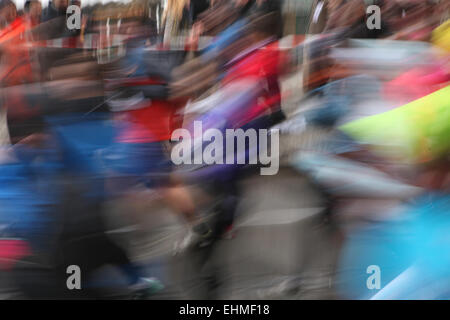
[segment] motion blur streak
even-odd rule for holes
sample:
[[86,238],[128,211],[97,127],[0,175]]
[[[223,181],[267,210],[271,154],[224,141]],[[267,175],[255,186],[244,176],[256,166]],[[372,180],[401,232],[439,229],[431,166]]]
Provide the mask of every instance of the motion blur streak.
[[[449,193],[450,111],[450,1],[352,0],[134,0],[126,4],[115,2],[91,5],[75,0],[53,0],[44,9],[39,0],[28,0],[19,12],[13,0],[0,1],[0,299],[408,299],[450,299],[450,198]],[[81,16],[70,16],[81,28],[68,28],[66,11],[69,5],[81,6]],[[376,5],[380,10],[367,12],[368,5]]]

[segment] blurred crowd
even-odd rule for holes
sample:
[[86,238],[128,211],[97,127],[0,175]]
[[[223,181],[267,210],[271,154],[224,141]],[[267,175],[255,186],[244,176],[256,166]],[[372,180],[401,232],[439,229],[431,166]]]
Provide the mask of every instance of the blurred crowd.
[[[243,183],[258,175],[260,166],[249,160],[264,145],[245,140],[243,148],[215,150],[215,159],[227,156],[246,159],[245,163],[175,164],[170,157],[186,141],[192,154],[196,153],[198,133],[193,124],[201,121],[204,129],[265,131],[269,140],[280,135],[279,152],[283,170],[290,170],[322,199],[318,225],[326,225],[333,233],[338,258],[331,270],[335,290],[340,298],[450,298],[448,238],[448,159],[450,148],[450,56],[450,0],[308,0],[309,14],[305,35],[292,34],[286,8],[291,0],[183,0],[115,2],[85,6],[78,0],[51,0],[45,8],[39,0],[27,0],[20,11],[13,0],[0,0],[0,270],[0,289],[6,290],[5,278],[19,296],[30,298],[106,298],[105,288],[94,285],[98,272],[107,264],[122,272],[125,285],[119,291],[122,298],[146,298],[164,291],[165,281],[147,273],[142,262],[132,258],[130,251],[141,250],[111,239],[111,201],[122,203],[124,225],[137,225],[138,232],[152,232],[138,222],[153,217],[147,206],[156,198],[174,213],[184,229],[183,236],[172,243],[172,254],[188,259],[193,252],[203,251],[197,271],[221,248],[218,244],[235,231],[238,208],[245,195]],[[305,281],[299,266],[298,275],[259,293],[268,298],[299,291]],[[383,287],[375,293],[366,288],[367,266],[379,265],[383,273]],[[67,267],[75,265],[82,269],[81,290],[67,289]],[[380,28],[368,28],[368,5],[379,7]],[[194,134],[191,142],[172,137],[178,128]],[[277,197],[276,183],[293,183],[279,178],[267,197]],[[79,19],[79,28],[71,28],[68,19]],[[358,221],[355,228],[347,228],[348,220]],[[81,8],[79,13],[66,10],[73,5]],[[282,219],[274,209],[272,220]],[[210,292],[206,298],[218,297]]]

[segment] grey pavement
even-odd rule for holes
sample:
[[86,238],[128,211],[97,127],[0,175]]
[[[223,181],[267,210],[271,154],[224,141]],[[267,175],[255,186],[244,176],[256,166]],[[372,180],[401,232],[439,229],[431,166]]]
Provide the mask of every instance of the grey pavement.
[[126,218],[126,209],[118,204],[110,204],[116,216],[110,220],[122,225],[122,229],[112,234],[118,242],[128,248],[135,260],[148,266],[147,275],[161,277],[167,288],[154,299],[256,299],[265,298],[264,289],[270,288],[292,279],[301,284],[300,290],[296,295],[286,296],[270,296],[270,298],[289,298],[304,299],[329,298],[334,297],[333,286],[333,274],[338,250],[332,228],[323,223],[323,200],[307,182],[304,178],[290,168],[281,170],[277,176],[255,176],[242,181],[244,194],[238,209],[237,220],[234,228],[235,238],[220,240],[210,253],[207,249],[195,249],[173,256],[174,243],[181,238],[186,231],[182,221],[160,204],[156,204],[141,215],[142,220],[136,228],[123,229]]

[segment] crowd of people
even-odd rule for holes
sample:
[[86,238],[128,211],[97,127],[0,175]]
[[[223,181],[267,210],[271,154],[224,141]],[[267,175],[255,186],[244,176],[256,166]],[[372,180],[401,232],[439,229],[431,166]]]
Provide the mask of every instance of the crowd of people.
[[[0,63],[2,126],[0,177],[0,268],[7,270],[20,292],[29,298],[102,298],[91,279],[103,265],[112,265],[121,270],[126,279],[128,292],[144,296],[160,291],[164,285],[157,279],[148,277],[123,248],[109,238],[106,221],[106,201],[120,198],[131,212],[141,211],[146,192],[152,189],[186,226],[186,235],[174,245],[174,255],[200,248],[207,250],[206,259],[233,225],[242,194],[242,183],[259,165],[249,165],[254,149],[264,148],[260,143],[253,147],[246,139],[244,149],[231,149],[233,159],[243,158],[247,161],[230,164],[176,165],[170,155],[178,146],[172,135],[178,129],[192,130],[193,121],[201,121],[205,127],[220,130],[239,129],[269,132],[275,128],[291,134],[292,122],[301,123],[301,134],[311,126],[345,138],[345,152],[332,151],[334,156],[364,163],[373,158],[376,169],[422,190],[444,190],[445,160],[450,147],[444,119],[449,105],[448,83],[450,79],[448,1],[371,1],[381,9],[381,29],[367,28],[367,4],[362,0],[312,0],[306,39],[299,45],[284,50],[280,44],[286,30],[282,0],[202,0],[134,1],[128,4],[115,3],[81,7],[80,28],[68,28],[68,5],[82,6],[78,0],[52,0],[45,9],[39,0],[27,0],[20,12],[12,0],[0,0]],[[390,115],[377,111],[386,118],[360,123],[355,120],[355,105],[364,104],[365,84],[376,92],[378,100],[401,101],[408,109],[406,113],[419,114],[422,107],[439,116],[425,122],[400,122],[406,131],[393,130]],[[326,199],[326,220],[335,218],[340,197],[326,187],[328,182],[315,175],[311,159],[320,163],[322,158],[311,158],[301,151],[293,167],[301,171]],[[408,168],[420,169],[420,174],[406,177],[383,165],[391,153],[374,151],[367,145],[374,145],[380,151],[379,141],[388,139],[401,145],[407,155],[395,153],[396,165],[408,157]],[[200,212],[198,201],[192,191],[191,185],[199,186],[214,199],[214,216],[207,219]],[[321,107],[303,112],[302,105],[293,112],[285,106],[292,95],[321,100]],[[67,266],[78,265],[83,273],[82,290],[67,290]],[[364,41],[380,41],[381,51],[387,60],[371,65],[363,49],[374,49]],[[303,82],[289,94],[283,90],[282,79],[300,74]],[[394,60],[409,44],[422,45],[416,52],[409,52],[404,61]],[[379,137],[369,129],[382,127],[381,123],[389,124]],[[224,143],[219,156],[225,159],[231,152]],[[416,101],[426,101],[419,105],[409,106]]]

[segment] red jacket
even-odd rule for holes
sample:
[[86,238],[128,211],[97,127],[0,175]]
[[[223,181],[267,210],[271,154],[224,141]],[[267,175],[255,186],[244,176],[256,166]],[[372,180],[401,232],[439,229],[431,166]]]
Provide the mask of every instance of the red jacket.
[[264,88],[263,94],[255,105],[250,108],[248,113],[243,114],[244,119],[243,123],[247,123],[266,112],[271,111],[275,111],[280,108],[281,94],[278,83],[278,79],[280,72],[280,67],[286,58],[278,48],[278,42],[273,42],[267,45],[257,45],[234,59],[231,63],[231,67],[223,80],[223,84],[225,85],[235,81],[250,77],[260,79]]
[[127,119],[132,124],[128,129],[124,131],[119,140],[125,143],[143,143],[161,141],[166,141],[171,139],[172,132],[179,127],[178,118],[175,112],[178,110],[178,106],[171,102],[159,100],[152,100],[149,106],[136,110],[126,111]]
[[[30,26],[23,19],[19,17],[9,25],[0,31],[1,66],[0,79],[2,86],[6,87],[19,85],[33,82],[33,72],[31,59],[28,45],[29,43],[26,38],[26,31],[28,31]],[[16,91],[9,90],[5,96],[5,102],[8,109],[8,116],[11,118],[26,118],[37,113],[36,108],[30,108],[29,101],[26,101],[23,95]]]

